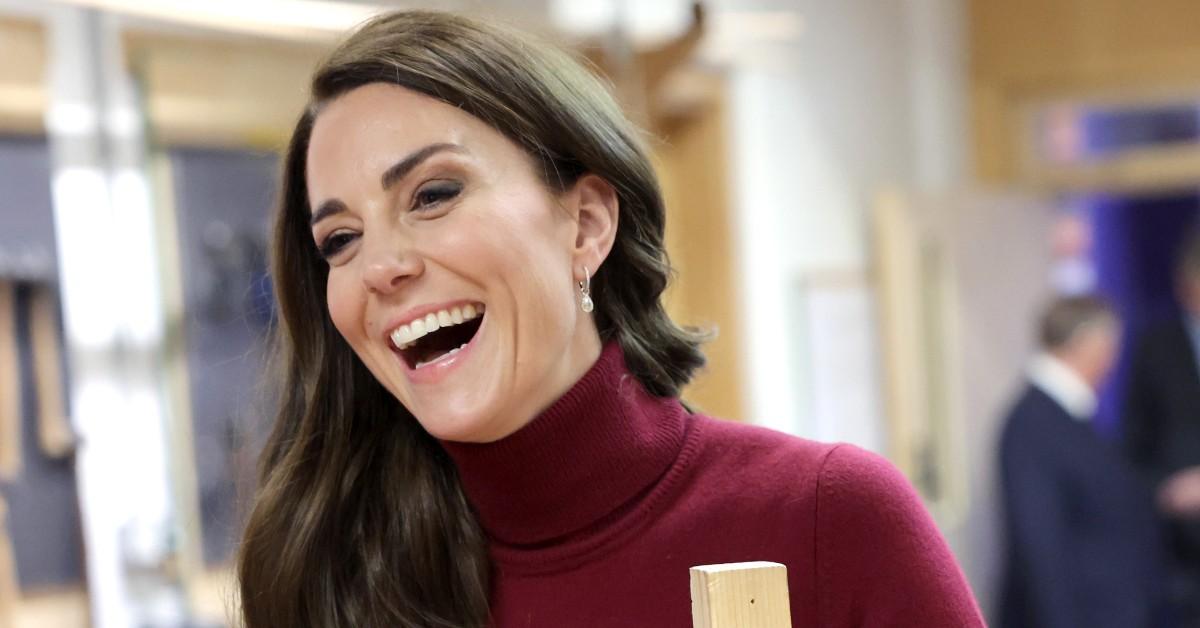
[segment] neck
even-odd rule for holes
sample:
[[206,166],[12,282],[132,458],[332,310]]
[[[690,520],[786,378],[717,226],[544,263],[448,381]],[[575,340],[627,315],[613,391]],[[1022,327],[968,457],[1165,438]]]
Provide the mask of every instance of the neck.
[[566,393],[595,365],[601,354],[602,346],[594,324],[577,330],[566,349],[548,370],[552,375],[535,387],[535,395],[529,395],[513,404],[503,415],[515,420],[502,422],[489,432],[472,434],[468,437],[454,439],[472,442],[485,443],[499,441],[521,430],[538,416],[546,411],[547,407]]
[[685,429],[685,413],[677,399],[651,397],[626,368],[618,343],[612,342],[605,346],[594,366],[560,398],[521,429],[504,438],[490,443],[441,442],[454,461],[464,488],[486,532],[495,541],[512,545],[527,545],[563,537],[598,523],[649,488],[671,464],[682,446]]
[[1077,368],[1056,355],[1051,353],[1044,353],[1034,358],[1029,367],[1028,374],[1033,384],[1052,398],[1070,414],[1080,420],[1090,419],[1095,412],[1097,401],[1094,387]]

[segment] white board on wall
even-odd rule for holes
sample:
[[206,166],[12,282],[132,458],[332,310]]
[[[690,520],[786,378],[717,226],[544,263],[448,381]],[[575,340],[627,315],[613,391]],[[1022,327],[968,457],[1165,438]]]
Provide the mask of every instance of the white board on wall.
[[879,344],[876,332],[875,307],[872,292],[863,273],[854,271],[809,275],[794,288],[793,301],[799,346],[794,354],[798,357],[800,382],[797,393],[800,397],[802,431],[806,437],[828,442],[848,442],[875,452],[884,453],[886,445],[879,381]]

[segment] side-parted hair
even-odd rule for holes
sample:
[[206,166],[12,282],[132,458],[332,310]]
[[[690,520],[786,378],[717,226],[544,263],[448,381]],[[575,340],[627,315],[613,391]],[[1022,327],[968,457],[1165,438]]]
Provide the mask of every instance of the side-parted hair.
[[563,191],[588,172],[613,184],[619,201],[618,231],[610,254],[593,278],[594,316],[602,341],[619,341],[632,374],[655,396],[677,396],[704,359],[699,349],[703,334],[674,325],[659,302],[671,272],[664,248],[664,207],[658,184],[637,128],[626,119],[602,82],[570,54],[515,30],[446,13],[404,10],[370,20],[333,51],[313,75],[310,103],[297,123],[284,158],[280,200],[274,225],[272,269],[280,316],[275,338],[280,387],[277,417],[261,458],[259,486],[237,559],[243,621],[246,628],[336,627],[357,628],[439,627],[472,628],[487,624],[490,565],[485,537],[462,490],[455,467],[442,448],[364,366],[336,330],[327,311],[325,288],[328,270],[311,237],[305,168],[309,139],[323,106],[357,87],[374,83],[394,84],[436,98],[481,119],[529,153],[551,191]]
[[1039,340],[1042,348],[1049,351],[1062,349],[1072,342],[1080,331],[1096,323],[1106,321],[1116,321],[1117,315],[1108,303],[1100,297],[1085,295],[1059,297],[1050,302],[1043,312],[1039,326]]

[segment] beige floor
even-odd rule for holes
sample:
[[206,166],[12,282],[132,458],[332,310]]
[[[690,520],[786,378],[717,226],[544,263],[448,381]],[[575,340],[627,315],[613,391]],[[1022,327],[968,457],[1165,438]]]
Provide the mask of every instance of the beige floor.
[[[89,623],[86,593],[82,589],[39,594],[22,598],[17,608],[14,628],[89,628]],[[191,595],[193,608],[198,620],[232,626],[230,619],[236,606],[236,598],[231,571],[222,569],[207,572],[197,579]]]

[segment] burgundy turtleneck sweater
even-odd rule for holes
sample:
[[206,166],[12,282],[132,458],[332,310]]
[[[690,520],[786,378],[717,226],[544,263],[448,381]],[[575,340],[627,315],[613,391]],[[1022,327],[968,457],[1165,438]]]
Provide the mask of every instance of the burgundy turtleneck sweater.
[[618,344],[609,343],[592,369],[558,401],[520,431],[489,444],[442,443],[457,464],[467,493],[489,538],[494,570],[491,606],[494,628],[690,628],[689,568],[697,565],[765,560],[786,564],[794,627],[958,627],[983,625],[976,603],[945,542],[907,481],[884,459],[852,446],[821,444],[761,428],[688,413],[675,398],[652,398],[627,370]]

